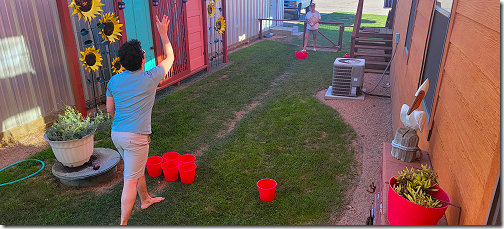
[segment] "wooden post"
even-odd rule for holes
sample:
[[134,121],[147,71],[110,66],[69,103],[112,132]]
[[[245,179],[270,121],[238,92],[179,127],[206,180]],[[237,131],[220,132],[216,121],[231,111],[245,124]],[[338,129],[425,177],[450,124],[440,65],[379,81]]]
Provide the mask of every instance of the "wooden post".
[[339,28],[340,28],[339,35],[338,45],[339,47],[338,51],[341,51],[342,49],[342,42],[344,30],[345,29],[344,25],[340,25]]
[[[207,15],[206,4],[206,0],[201,0],[203,15],[203,32],[204,48],[204,53],[205,63],[204,61],[205,67],[206,65],[205,71],[209,71],[208,44],[208,35]],[[226,60],[227,58],[227,52],[226,54]]]
[[302,47],[304,47],[305,38],[306,34],[306,29],[307,27],[306,20],[302,23],[304,24],[303,35],[303,42]]
[[[408,128],[398,128],[395,135],[392,145],[391,155],[396,158],[402,161],[407,162],[412,162],[416,160],[416,152],[419,151],[418,146],[419,137],[414,129]],[[398,147],[394,147],[394,143],[406,148],[413,148],[411,149],[405,150]]]
[[262,39],[262,19],[259,19],[260,27],[259,35],[259,39]]
[[76,109],[84,116],[87,116],[87,112],[83,89],[79,67],[79,59],[77,54],[72,26],[69,13],[68,4],[66,0],[58,0],[56,1],[58,12],[59,20],[60,20],[62,36],[63,38],[65,51],[67,56],[66,57],[70,78],[72,85],[72,90],[74,95],[75,105]]
[[122,36],[119,36],[119,47],[127,41],[126,26],[125,22],[124,11],[121,9],[119,9],[118,4],[119,0],[114,0],[113,3],[114,6],[114,10],[119,21],[119,22],[124,25],[121,28],[122,32],[121,33]]
[[[222,36],[223,36],[223,53],[224,51],[223,63],[227,63],[227,29],[225,29]],[[228,0],[222,0],[222,9],[224,21],[227,22],[226,13],[227,15],[226,6],[226,1]]]

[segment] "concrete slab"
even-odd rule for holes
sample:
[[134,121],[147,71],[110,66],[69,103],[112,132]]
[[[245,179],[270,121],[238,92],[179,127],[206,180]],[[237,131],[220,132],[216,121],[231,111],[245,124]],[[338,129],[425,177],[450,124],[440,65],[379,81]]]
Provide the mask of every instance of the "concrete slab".
[[334,100],[364,100],[365,95],[363,94],[359,96],[354,97],[346,96],[336,96],[332,95],[332,86],[329,86],[329,87],[324,97],[324,99],[329,100],[327,99]]
[[[67,186],[88,187],[93,186],[112,179],[117,171],[117,165],[120,160],[120,154],[114,150],[106,148],[94,148],[93,153],[89,161],[78,167],[69,167],[65,166],[60,162],[58,161],[52,166],[52,174],[60,179],[61,183]],[[92,164],[95,163],[101,165],[97,170],[93,169]]]

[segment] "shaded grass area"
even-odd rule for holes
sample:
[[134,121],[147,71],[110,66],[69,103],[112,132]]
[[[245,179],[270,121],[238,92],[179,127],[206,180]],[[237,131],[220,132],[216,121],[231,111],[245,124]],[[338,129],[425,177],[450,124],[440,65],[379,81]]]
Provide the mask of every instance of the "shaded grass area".
[[[195,182],[187,186],[178,181],[170,183],[158,193],[167,199],[144,210],[134,210],[129,224],[148,225],[311,225],[327,224],[330,216],[341,211],[344,201],[344,192],[353,176],[352,168],[355,164],[351,142],[356,134],[341,118],[335,110],[319,102],[313,95],[317,89],[330,85],[333,61],[345,53],[311,52],[310,57],[301,61],[294,58],[295,46],[272,41],[265,41],[228,55],[232,65],[205,78],[156,102],[153,109],[150,156],[163,154],[168,151],[175,151],[181,154],[203,152],[196,160],[197,168]],[[120,216],[120,199],[122,182],[103,194],[64,186],[50,173],[54,157],[50,148],[32,157],[43,160],[49,165],[39,174],[24,181],[0,187],[0,224],[7,225],[101,225],[118,224]],[[275,200],[270,203],[261,203],[255,182],[264,178],[275,179],[278,183]],[[22,176],[32,170],[38,170],[36,165],[21,165],[0,173],[0,183],[7,182],[15,176]],[[95,140],[100,140],[95,146],[115,149],[109,137],[109,129],[95,135]],[[163,177],[152,178],[147,176],[148,189],[153,190],[161,182],[165,182]],[[237,112],[242,115],[241,121],[237,119]],[[229,132],[231,123],[235,127]]]
[[[333,12],[335,13],[321,15],[322,18],[321,21],[326,22],[339,22],[344,23],[345,26],[353,26],[355,21],[355,13],[345,12]],[[384,27],[387,19],[387,15],[362,14],[361,27]],[[334,43],[338,44],[339,31],[339,27],[333,25],[319,24],[319,29],[324,35],[331,39]],[[351,36],[353,29],[352,27],[346,27],[343,34],[342,51],[349,51],[350,49]],[[318,34],[317,39],[317,45],[324,46],[332,46],[332,44],[325,38],[322,35]],[[300,38],[292,38],[292,42],[301,46],[303,45],[303,41],[302,37]],[[311,34],[308,43],[307,50],[312,50],[313,39]],[[303,32],[303,23],[298,24],[299,32]]]

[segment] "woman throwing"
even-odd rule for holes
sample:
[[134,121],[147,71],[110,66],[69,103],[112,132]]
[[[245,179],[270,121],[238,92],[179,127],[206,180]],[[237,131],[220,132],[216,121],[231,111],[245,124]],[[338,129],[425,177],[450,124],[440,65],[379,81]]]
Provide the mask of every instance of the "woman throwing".
[[121,225],[126,225],[130,217],[136,198],[137,192],[140,197],[142,209],[147,209],[150,205],[163,201],[164,197],[151,197],[147,191],[145,175],[145,168],[148,156],[151,128],[151,115],[157,86],[171,68],[174,60],[173,50],[167,34],[168,26],[170,22],[165,14],[161,22],[156,15],[157,26],[166,56],[157,66],[148,71],[144,71],[145,60],[143,51],[138,40],[133,39],[123,44],[118,51],[121,65],[127,70],[122,73],[113,76],[108,83],[106,94],[107,98],[106,103],[107,111],[113,118],[111,137],[124,162],[124,184],[121,199]]

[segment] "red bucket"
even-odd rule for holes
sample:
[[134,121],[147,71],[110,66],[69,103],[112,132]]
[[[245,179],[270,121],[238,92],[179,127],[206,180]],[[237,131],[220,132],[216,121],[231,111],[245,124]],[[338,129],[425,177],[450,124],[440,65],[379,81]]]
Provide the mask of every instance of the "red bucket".
[[152,177],[156,177],[160,176],[162,172],[161,165],[163,162],[163,158],[159,156],[153,156],[148,158],[146,165],[148,173],[148,175]]
[[[446,210],[449,205],[445,203],[441,202],[442,206],[441,208],[430,208],[416,204],[399,195],[393,190],[392,185],[397,183],[395,177],[391,177],[389,181],[387,216],[390,225],[436,225],[443,216]],[[440,190],[430,194],[435,198],[450,203],[451,201],[446,192],[437,186],[433,188]]]
[[168,152],[166,153],[162,156],[165,162],[168,161],[173,161],[171,160],[178,161],[178,156],[179,158],[180,154],[176,152]]
[[350,58],[350,53],[346,53],[343,58]]
[[179,164],[178,168],[179,170],[181,182],[185,184],[190,184],[194,182],[195,178],[195,171],[197,167],[196,164],[192,163],[185,163],[183,164]]
[[308,52],[302,52],[303,54],[303,58],[308,58]]
[[269,179],[261,179],[263,180],[259,180],[256,185],[257,185],[259,191],[260,199],[264,202],[270,202],[274,200],[275,194],[275,189],[277,185],[277,183],[275,180]]
[[179,165],[180,164],[189,163],[194,163],[194,162],[196,158],[194,155],[188,154],[183,154],[185,155],[180,155],[178,158]]
[[166,181],[171,182],[176,181],[178,178],[178,161],[172,160],[171,161],[167,161],[162,164],[161,167],[163,171],[164,176]]
[[299,51],[296,51],[295,54],[297,59],[302,60],[304,57],[305,59],[303,52]]

